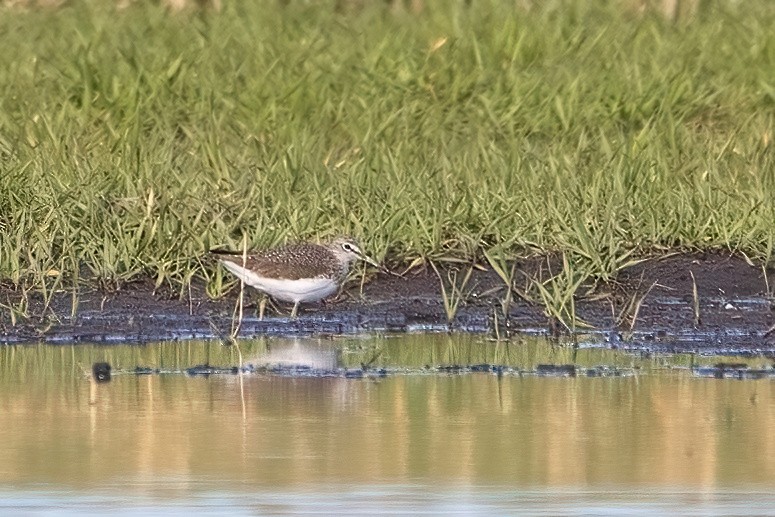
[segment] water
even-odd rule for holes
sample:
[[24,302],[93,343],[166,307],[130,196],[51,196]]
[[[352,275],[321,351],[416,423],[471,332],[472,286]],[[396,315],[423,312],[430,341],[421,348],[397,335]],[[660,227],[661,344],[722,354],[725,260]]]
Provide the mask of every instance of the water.
[[[410,337],[311,341],[262,340],[241,344],[239,350],[212,342],[146,346],[17,346],[0,349],[0,514],[196,513],[241,515],[306,513],[329,514],[615,514],[775,514],[775,385],[772,379],[746,380],[700,378],[685,365],[712,364],[722,358],[668,356],[643,358],[606,350],[581,350],[535,341],[498,344],[471,337],[414,336]],[[178,372],[197,364],[236,365],[240,354],[249,364],[307,364],[324,371],[366,362],[390,369],[387,377],[295,376],[282,369],[242,375],[189,376]],[[608,366],[616,375],[597,377],[548,377],[525,373],[544,363]],[[512,366],[512,373],[429,374],[428,365],[495,363]],[[86,375],[93,361],[108,360],[115,370],[111,382],[96,384]],[[140,375],[128,373],[138,365],[159,368],[163,373]],[[751,367],[772,368],[764,358],[748,358]]]

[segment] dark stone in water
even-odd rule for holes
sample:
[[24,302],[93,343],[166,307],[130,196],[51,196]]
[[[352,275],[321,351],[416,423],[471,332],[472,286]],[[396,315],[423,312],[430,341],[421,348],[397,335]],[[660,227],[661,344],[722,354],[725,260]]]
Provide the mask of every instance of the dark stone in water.
[[154,368],[146,367],[142,367],[138,366],[134,369],[134,373],[137,375],[152,375],[150,374],[158,373],[158,371],[153,369]]
[[576,369],[575,365],[569,364],[563,365],[543,364],[539,364],[536,370],[538,375],[568,376],[576,376]]
[[93,364],[92,369],[93,378],[98,382],[109,382],[111,379],[111,365],[106,362],[98,362]]

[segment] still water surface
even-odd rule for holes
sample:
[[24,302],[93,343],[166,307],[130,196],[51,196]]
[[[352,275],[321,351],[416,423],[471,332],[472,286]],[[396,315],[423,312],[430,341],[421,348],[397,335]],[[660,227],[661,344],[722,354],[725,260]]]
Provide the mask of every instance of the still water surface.
[[[199,364],[238,365],[239,351],[210,342],[137,346],[11,346],[0,349],[0,513],[158,513],[263,514],[306,513],[362,515],[380,513],[527,514],[775,514],[775,381],[699,378],[679,366],[687,361],[717,360],[677,357],[644,359],[608,350],[577,350],[537,341],[511,343],[507,348],[472,337],[418,336],[399,339],[379,338],[300,342],[269,340],[242,343],[239,350],[245,363],[359,364],[367,359],[375,366],[407,366],[412,368],[383,378],[306,377],[268,374],[189,376],[182,373],[129,374],[135,366],[158,367],[169,373]],[[419,365],[495,363],[496,355],[502,364],[529,369],[540,363],[604,364],[621,370],[625,375],[605,377],[542,377],[534,375],[422,374]],[[110,361],[116,373],[109,383],[94,384],[84,372],[100,359]]]

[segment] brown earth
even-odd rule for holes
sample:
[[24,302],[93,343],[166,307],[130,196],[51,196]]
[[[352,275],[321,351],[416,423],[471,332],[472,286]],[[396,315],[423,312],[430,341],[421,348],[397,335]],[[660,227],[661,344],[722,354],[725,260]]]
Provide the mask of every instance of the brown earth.
[[[615,283],[583,287],[574,301],[577,320],[574,338],[581,344],[655,352],[679,352],[761,354],[775,357],[775,270],[751,265],[740,256],[715,252],[647,260],[620,273]],[[504,337],[516,334],[569,334],[565,323],[548,315],[527,278],[548,279],[559,264],[545,258],[532,258],[517,263],[514,294],[505,317],[502,302],[506,295],[505,283],[490,268],[476,268],[462,290],[463,298],[452,322],[448,323],[438,276],[432,268],[417,268],[400,277],[383,274],[370,275],[361,289],[358,281],[349,282],[339,298],[320,304],[302,305],[297,320],[288,320],[288,307],[280,306],[279,312],[269,306],[263,320],[258,319],[254,295],[245,310],[239,336],[425,331],[469,331]],[[237,298],[237,288],[219,300],[207,297],[202,284],[193,284],[185,298],[166,290],[154,290],[151,281],[136,281],[110,292],[84,288],[78,295],[78,305],[73,311],[71,291],[55,294],[46,308],[41,295],[30,295],[27,316],[12,323],[9,310],[0,308],[0,343],[48,342],[55,343],[86,342],[117,343],[221,337],[230,335]],[[20,295],[9,287],[0,287],[0,304],[18,303]],[[452,268],[438,271],[450,290],[449,276],[456,274]],[[468,265],[457,270],[457,284],[461,283]]]

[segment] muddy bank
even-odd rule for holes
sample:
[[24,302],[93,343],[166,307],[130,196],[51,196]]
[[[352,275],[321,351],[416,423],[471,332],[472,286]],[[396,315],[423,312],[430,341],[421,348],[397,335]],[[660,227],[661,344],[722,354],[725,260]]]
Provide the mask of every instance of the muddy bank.
[[[577,341],[582,345],[595,345],[652,352],[689,352],[775,355],[775,271],[752,266],[740,257],[714,253],[699,255],[684,255],[646,261],[621,273],[616,283],[583,290],[575,302],[577,317],[591,327],[577,329]],[[257,297],[252,293],[242,321],[240,336],[312,334],[347,334],[367,332],[460,331],[487,333],[503,337],[519,333],[540,334],[564,333],[564,326],[546,314],[543,306],[515,294],[505,316],[501,305],[506,293],[504,282],[491,270],[475,270],[463,290],[464,296],[452,322],[448,323],[438,277],[431,268],[410,271],[403,279],[383,274],[372,275],[362,288],[357,282],[348,284],[342,296],[333,301],[303,306],[297,320],[288,319],[288,307],[280,306],[281,313],[268,306],[263,321],[257,317]],[[206,296],[203,285],[192,285],[191,294],[182,299],[176,294],[154,290],[151,281],[140,281],[111,292],[85,288],[78,295],[75,309],[71,292],[56,293],[46,307],[41,295],[31,294],[26,316],[13,323],[6,308],[0,315],[0,343],[44,342],[57,343],[84,342],[119,343],[218,337],[230,335],[237,297],[236,290],[216,301]],[[546,259],[534,259],[518,263],[515,285],[519,293],[528,278],[549,278]],[[18,303],[19,294],[8,288],[0,288],[0,300],[5,304]]]

